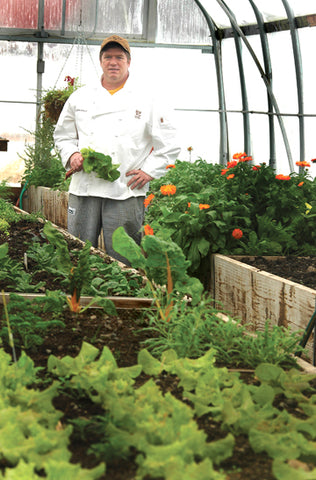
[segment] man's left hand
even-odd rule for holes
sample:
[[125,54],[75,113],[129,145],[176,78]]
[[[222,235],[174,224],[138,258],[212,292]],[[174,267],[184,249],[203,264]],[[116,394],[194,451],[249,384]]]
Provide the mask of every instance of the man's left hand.
[[143,171],[141,170],[132,170],[128,172],[127,171],[126,176],[132,176],[132,177],[127,184],[128,187],[131,187],[132,190],[136,188],[140,189],[145,186],[144,185],[154,179],[152,177]]

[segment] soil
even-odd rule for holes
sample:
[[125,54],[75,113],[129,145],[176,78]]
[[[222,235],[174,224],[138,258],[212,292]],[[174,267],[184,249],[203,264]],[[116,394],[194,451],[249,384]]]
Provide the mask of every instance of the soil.
[[[104,346],[108,346],[114,355],[120,367],[135,365],[137,361],[137,353],[143,346],[142,342],[149,337],[146,327],[148,323],[142,311],[138,310],[118,310],[118,315],[114,316],[105,315],[102,310],[95,308],[76,315],[69,311],[64,318],[65,328],[52,330],[46,334],[42,345],[26,352],[33,360],[36,366],[46,367],[48,355],[53,354],[61,358],[67,355],[74,357],[80,350],[83,341],[91,343],[101,350]],[[248,440],[244,435],[235,436],[236,443],[232,457],[221,463],[220,468],[222,472],[226,472],[228,480],[271,480],[275,479],[272,473],[272,461],[267,455],[254,453],[249,444]],[[54,401],[54,406],[63,412],[62,422],[65,426],[74,419],[80,417],[91,418],[104,412],[87,398],[81,396],[75,397],[62,393]],[[8,242],[10,255],[22,258],[29,238],[36,236],[41,237],[41,225],[22,222],[17,227],[11,229],[9,237],[0,237],[0,245],[4,241]],[[72,462],[81,464],[83,468],[92,468],[98,463],[95,457],[88,452],[91,442],[96,440],[97,432],[86,432],[85,440],[73,433],[69,447],[72,453]],[[130,456],[126,459],[108,461],[106,474],[98,480],[134,480],[137,468],[135,462],[136,452],[131,452]],[[200,428],[206,432],[209,442],[225,437],[227,433],[221,430],[220,425],[214,421],[210,415],[205,415],[196,420]],[[179,388],[177,377],[163,373],[155,381],[164,393],[169,392],[182,401],[182,388]],[[253,382],[253,371],[243,371],[240,376],[246,382]],[[136,380],[135,389],[150,378],[142,373]],[[44,382],[49,380],[49,376],[44,368],[41,373]],[[0,284],[0,288],[5,290],[5,285]],[[75,240],[72,246],[78,248]],[[0,307],[0,327],[2,315]],[[147,476],[145,480],[153,480]]]
[[316,290],[316,256],[295,257],[297,256],[271,257],[258,256],[256,257],[235,257],[237,260],[252,266],[260,270],[262,270],[294,282]]

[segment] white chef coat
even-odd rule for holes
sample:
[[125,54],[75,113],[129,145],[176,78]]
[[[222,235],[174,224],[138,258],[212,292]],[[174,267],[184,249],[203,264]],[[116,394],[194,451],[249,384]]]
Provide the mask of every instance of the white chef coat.
[[70,168],[69,159],[72,154],[84,148],[90,147],[94,150],[111,156],[113,164],[119,164],[120,177],[114,183],[98,178],[94,172],[88,174],[82,171],[73,174],[68,192],[80,196],[94,196],[122,200],[134,196],[145,196],[148,189],[148,183],[141,189],[132,189],[126,185],[132,176],[126,177],[126,172],[139,168],[154,178],[159,178],[166,173],[166,166],[175,162],[180,151],[177,141],[176,132],[170,118],[172,114],[171,109],[166,109],[161,99],[155,98],[155,92],[149,93],[147,89],[139,86],[135,86],[129,77],[123,88],[112,95],[100,84],[94,87],[81,87],[72,94],[66,102],[55,129],[54,135],[55,145],[61,155],[63,164],[66,169]]

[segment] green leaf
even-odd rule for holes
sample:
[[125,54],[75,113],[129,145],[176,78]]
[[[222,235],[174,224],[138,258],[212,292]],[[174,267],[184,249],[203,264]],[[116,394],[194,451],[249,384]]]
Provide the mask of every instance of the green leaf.
[[146,261],[140,247],[125,231],[123,227],[118,227],[114,232],[112,238],[113,249],[121,255],[128,259],[131,264],[134,268],[140,268],[144,270],[146,265]]
[[143,370],[145,374],[152,375],[159,375],[160,372],[161,374],[162,367],[161,363],[152,356],[146,349],[142,349],[138,354],[138,362],[142,367]]
[[210,249],[210,242],[203,237],[199,239],[198,244],[198,249],[202,256],[206,256],[208,253]]
[[69,375],[77,374],[83,370],[85,366],[95,360],[100,351],[95,347],[83,341],[80,352],[77,357],[74,358],[69,356],[66,356],[59,360],[55,355],[50,355],[48,359],[47,367],[49,371],[54,373],[59,376],[64,377],[71,376]]

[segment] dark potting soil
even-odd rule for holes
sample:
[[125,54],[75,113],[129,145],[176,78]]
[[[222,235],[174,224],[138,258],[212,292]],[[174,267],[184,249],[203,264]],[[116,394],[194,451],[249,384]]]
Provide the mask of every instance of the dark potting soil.
[[306,256],[302,257],[292,256],[276,257],[274,258],[262,256],[250,257],[236,257],[237,260],[259,269],[270,273],[294,282],[316,290],[316,256]]

